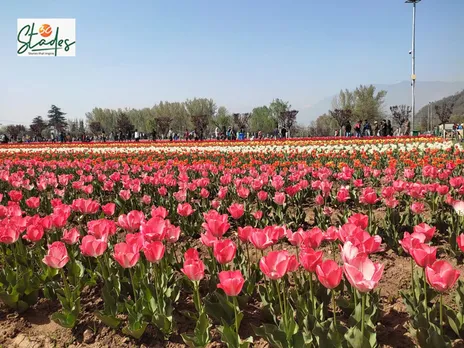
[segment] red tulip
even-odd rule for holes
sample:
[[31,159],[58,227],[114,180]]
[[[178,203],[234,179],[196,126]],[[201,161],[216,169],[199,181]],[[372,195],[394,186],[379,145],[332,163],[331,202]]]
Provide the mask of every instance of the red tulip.
[[13,190],[12,190],[7,193],[12,201],[17,202],[21,201],[23,195],[21,191]]
[[322,242],[324,238],[324,237],[323,233],[321,229],[317,227],[315,227],[305,233],[304,236],[303,245],[307,247],[313,248],[318,248]]
[[114,252],[113,256],[116,261],[124,268],[131,268],[135,266],[139,259],[140,255],[139,250],[135,244],[131,245],[123,242],[115,245],[114,248]]
[[360,227],[361,229],[365,229],[368,227],[369,219],[366,215],[359,213],[353,215],[348,218],[348,223],[355,224],[353,225]]
[[231,215],[233,219],[237,220],[244,215],[244,208],[242,204],[234,203],[228,208],[228,211]]
[[196,259],[190,258],[192,259],[187,259],[184,261],[183,268],[180,270],[192,281],[199,281],[204,278],[205,273],[204,272],[205,268],[203,263],[200,259]]
[[323,255],[323,251],[316,251],[313,249],[308,247],[301,250],[299,254],[299,260],[304,269],[309,272],[314,273],[316,270],[317,265],[321,263]]
[[104,205],[103,204],[102,209],[103,213],[108,216],[113,216],[115,212],[115,204],[113,203],[108,203]]
[[434,262],[431,266],[427,266],[425,269],[426,277],[428,282],[436,291],[440,292],[444,292],[448,290],[453,287],[460,275],[459,271],[453,268],[451,264],[444,260],[439,260]]
[[417,265],[423,268],[427,266],[432,265],[436,260],[436,254],[437,248],[428,245],[423,243],[419,243],[421,244],[417,244],[413,245],[413,248],[409,250],[409,251],[411,255],[414,259]]
[[359,291],[364,293],[373,290],[377,286],[379,281],[382,276],[384,268],[384,264],[374,263],[365,255],[359,255],[353,259],[350,263],[345,263],[343,267],[345,275],[350,284],[354,287]]
[[261,220],[262,216],[263,216],[263,212],[260,210],[257,211],[253,213],[252,212],[253,217],[257,220]]
[[48,251],[42,261],[48,266],[52,268],[59,269],[63,268],[69,260],[69,258],[65,244],[61,242],[57,241],[48,246]]
[[266,201],[268,197],[268,193],[265,191],[259,191],[257,195],[259,200],[262,201]]
[[336,198],[339,203],[343,203],[347,201],[350,197],[349,190],[344,187],[341,187],[338,192]]
[[216,287],[223,289],[227,296],[237,296],[241,291],[245,282],[243,276],[239,270],[235,271],[223,271],[219,273],[219,279],[220,283]]
[[150,241],[146,240],[144,236],[141,232],[137,233],[131,234],[126,234],[125,240],[126,244],[130,245],[133,249],[138,251],[142,250],[145,246],[149,244]]
[[220,240],[215,243],[213,252],[216,259],[220,264],[226,264],[230,262],[234,259],[236,252],[236,246],[234,242],[228,239],[224,239],[226,240]]
[[338,231],[337,227],[333,226],[330,226],[323,235],[324,240],[331,242],[333,242],[337,240],[338,238]]
[[148,261],[153,263],[156,262],[160,261],[163,257],[164,256],[165,248],[162,242],[158,241],[154,241],[154,242],[148,244],[144,247],[143,251],[145,256]]
[[291,245],[295,246],[299,246],[303,243],[305,236],[305,234],[302,228],[301,228],[297,230],[299,231],[294,232],[294,233],[289,229],[286,230],[286,234],[287,238]]
[[290,255],[287,251],[270,251],[267,255],[262,257],[259,263],[260,268],[263,273],[269,278],[274,280],[282,278],[288,271],[290,261],[292,261]]
[[342,276],[343,270],[341,266],[340,268],[335,261],[331,260],[326,260],[316,266],[316,273],[319,280],[322,285],[328,289],[334,289],[340,284]]
[[218,238],[217,238],[210,233],[208,232],[205,233],[200,235],[200,240],[204,246],[205,245],[207,247],[213,247],[214,245],[218,240]]
[[81,251],[84,256],[96,257],[100,256],[106,251],[108,244],[105,240],[100,240],[95,238],[95,236],[91,235],[87,235],[82,238],[80,249]]
[[457,237],[457,242],[458,246],[463,253],[464,251],[464,234],[462,234]]
[[419,233],[424,235],[425,237],[425,242],[429,242],[433,237],[433,236],[436,231],[436,227],[432,227],[426,224],[426,223],[422,223],[413,227],[415,228],[413,228],[414,233]]
[[372,236],[367,232],[363,230],[357,230],[353,235],[349,236],[346,240],[351,242],[358,248],[360,252],[365,252],[363,253],[370,254],[379,251],[382,240],[380,236],[376,235]]
[[325,202],[323,196],[319,194],[319,196],[318,194],[315,198],[315,204],[319,206],[323,205]]
[[63,236],[60,240],[69,245],[71,245],[76,244],[80,237],[80,234],[77,228],[71,228],[73,229],[63,231]]
[[33,209],[37,209],[40,205],[40,198],[38,197],[31,197],[25,201],[26,204],[29,208]]

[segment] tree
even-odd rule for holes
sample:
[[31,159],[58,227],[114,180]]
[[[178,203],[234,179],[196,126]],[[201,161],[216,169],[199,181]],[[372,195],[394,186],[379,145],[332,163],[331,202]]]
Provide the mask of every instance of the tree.
[[400,128],[401,129],[404,124],[409,120],[412,111],[411,107],[404,105],[394,105],[396,106],[391,106],[390,109],[392,117],[393,122],[397,124]]
[[356,98],[354,94],[354,92],[352,92],[347,89],[345,89],[345,91],[341,90],[338,96],[334,97],[333,101],[332,102],[332,106],[333,110],[337,109],[346,110],[354,110],[356,102]]
[[93,121],[89,123],[89,130],[90,130],[92,134],[97,135],[102,133],[103,129],[103,128],[100,122],[98,121]]
[[332,115],[322,114],[324,115],[319,116],[316,120],[312,122],[311,127],[311,136],[333,136],[335,132],[339,125],[338,123]]
[[271,116],[272,117],[274,118],[276,122],[279,127],[287,127],[286,122],[286,116],[285,112],[290,111],[291,107],[291,106],[288,101],[283,101],[282,99],[276,98],[270,103],[269,108]]
[[22,125],[8,125],[6,128],[6,132],[10,137],[12,140],[16,140],[17,141],[19,137],[26,133],[26,128]]
[[219,107],[215,116],[212,121],[214,127],[218,127],[221,131],[224,128],[228,129],[227,128],[233,125],[233,120],[226,107],[222,106],[220,107]]
[[382,90],[376,93],[376,87],[372,85],[367,86],[363,85],[358,86],[353,93],[355,98],[355,104],[353,112],[355,116],[358,120],[366,120],[373,121],[384,117],[383,108],[384,101],[387,93],[386,91]]
[[272,134],[273,130],[277,127],[277,122],[271,115],[271,111],[269,107],[265,106],[260,106],[262,107],[257,107],[252,110],[249,122],[251,132],[255,132],[262,131],[263,134]]
[[340,136],[341,134],[341,128],[345,126],[347,122],[351,120],[352,116],[352,112],[351,109],[347,108],[345,109],[336,109],[332,111],[329,111],[329,115],[335,120],[340,130]]
[[234,125],[236,125],[240,131],[240,129],[241,129],[245,129],[244,130],[248,128],[249,118],[250,120],[250,114],[248,113],[234,113],[233,116]]
[[63,116],[67,114],[63,112],[62,113],[61,109],[54,105],[52,105],[50,110],[48,112],[48,117],[49,121],[48,124],[50,127],[54,127],[58,132],[62,132],[65,128],[67,125],[66,118]]
[[192,123],[196,131],[200,136],[200,138],[203,138],[208,126],[211,122],[213,117],[216,113],[217,107],[212,99],[200,98],[195,98],[192,100],[188,100],[184,103],[187,113],[190,117]]
[[36,116],[32,121],[31,125],[30,126],[30,130],[33,136],[40,138],[42,137],[42,133],[47,127],[47,125],[41,116]]
[[135,128],[134,127],[126,113],[122,112],[121,112],[118,117],[117,120],[117,129],[123,133],[125,135],[133,132]]
[[443,126],[443,136],[444,138],[446,134],[445,129],[445,124],[448,123],[450,119],[453,112],[454,104],[455,103],[451,103],[449,104],[444,102],[444,103],[439,104],[435,105],[435,112],[440,122]]

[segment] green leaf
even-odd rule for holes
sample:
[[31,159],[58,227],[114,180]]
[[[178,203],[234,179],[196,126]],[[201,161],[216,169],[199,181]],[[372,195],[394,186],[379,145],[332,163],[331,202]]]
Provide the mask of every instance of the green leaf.
[[252,326],[253,330],[257,336],[264,338],[272,347],[281,348],[290,348],[287,343],[286,336],[285,332],[275,325],[271,324],[264,324],[259,328]]
[[51,319],[63,327],[68,328],[73,328],[75,325],[77,321],[77,317],[75,313],[73,312],[68,312],[62,311],[64,312],[56,312],[52,314]]
[[102,321],[105,325],[109,326],[114,329],[116,329],[118,328],[120,324],[120,320],[116,318],[117,317],[111,315],[107,315],[100,311],[95,311],[94,313],[97,318]]
[[190,335],[184,334],[181,335],[184,341],[189,347],[198,348],[206,347],[207,344],[210,343],[211,338],[210,334],[210,330],[211,326],[208,318],[205,313],[204,313],[199,316],[194,332],[194,335]]
[[145,331],[148,324],[149,323],[144,322],[142,323],[138,323],[134,325],[129,325],[123,328],[122,331],[124,334],[129,335],[136,339],[140,339],[140,338],[143,334]]

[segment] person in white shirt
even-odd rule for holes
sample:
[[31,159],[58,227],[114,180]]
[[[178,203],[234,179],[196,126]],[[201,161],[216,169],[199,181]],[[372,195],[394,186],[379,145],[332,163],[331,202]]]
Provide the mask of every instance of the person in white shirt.
[[136,142],[139,142],[140,138],[140,134],[137,129],[136,129],[134,133],[134,138]]
[[219,140],[219,130],[217,126],[215,129],[215,134],[216,140]]

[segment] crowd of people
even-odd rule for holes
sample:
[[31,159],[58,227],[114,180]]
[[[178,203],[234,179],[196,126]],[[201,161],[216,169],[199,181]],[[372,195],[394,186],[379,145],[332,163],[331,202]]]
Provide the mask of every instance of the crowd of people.
[[[394,129],[392,125],[391,120],[381,120],[380,122],[376,121],[372,124],[367,120],[360,120],[353,124],[348,120],[342,128],[342,135],[349,137],[358,137],[381,136],[392,136],[409,135],[411,130],[409,121],[405,122],[405,124],[401,127]],[[335,136],[340,136],[338,129],[335,133]]]

